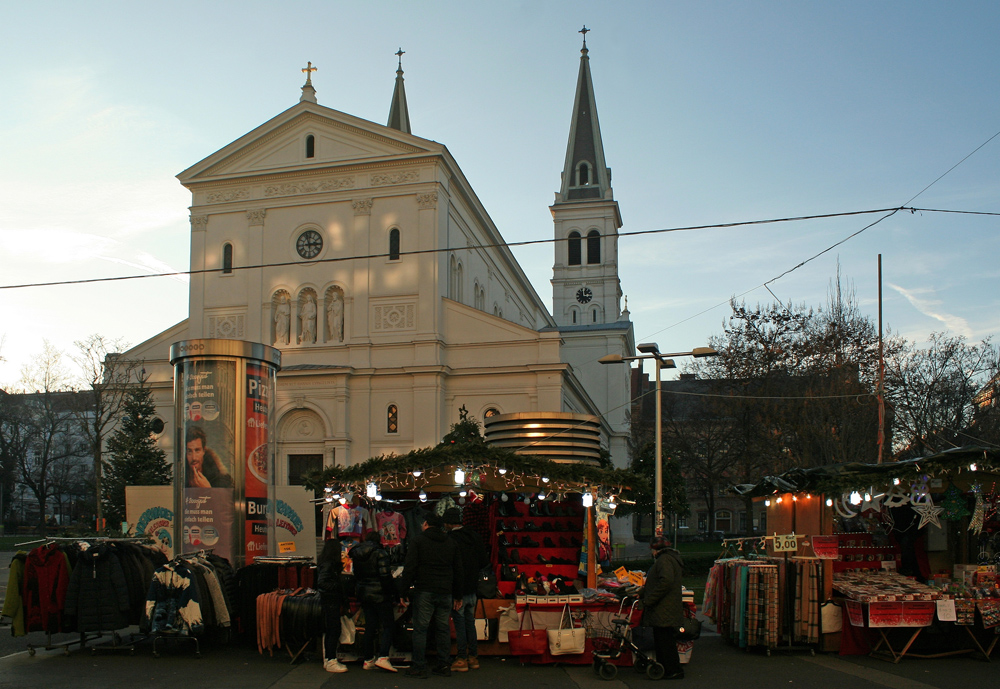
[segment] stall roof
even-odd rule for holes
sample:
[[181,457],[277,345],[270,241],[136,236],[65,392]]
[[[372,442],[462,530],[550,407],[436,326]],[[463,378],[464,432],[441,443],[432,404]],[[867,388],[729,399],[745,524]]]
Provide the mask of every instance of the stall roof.
[[780,493],[808,492],[817,494],[838,492],[889,483],[895,477],[902,481],[915,479],[924,475],[931,477],[951,476],[970,471],[970,465],[975,464],[978,471],[1000,475],[1000,449],[972,446],[967,446],[947,450],[930,456],[880,464],[849,463],[807,468],[794,468],[778,476],[765,476],[757,484],[742,484],[731,487],[731,491],[741,496],[758,497]]

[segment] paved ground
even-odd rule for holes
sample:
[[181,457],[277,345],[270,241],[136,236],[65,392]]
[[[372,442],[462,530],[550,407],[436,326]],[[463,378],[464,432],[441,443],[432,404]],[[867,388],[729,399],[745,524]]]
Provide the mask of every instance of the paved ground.
[[[362,689],[381,689],[412,686],[468,685],[469,680],[479,689],[649,689],[651,681],[624,667],[615,681],[605,682],[596,677],[588,666],[521,666],[517,661],[484,657],[482,669],[463,675],[419,681],[379,671],[366,672],[354,664],[346,675],[331,675],[324,672],[315,654],[294,667],[285,653],[269,656],[241,646],[206,647],[197,659],[183,646],[154,658],[149,643],[138,644],[133,654],[74,648],[70,653],[40,650],[32,657],[26,650],[28,640],[44,645],[45,635],[33,634],[16,640],[10,637],[8,628],[0,628],[0,688],[28,689],[58,686],[93,689],[176,689],[194,679],[200,687],[255,689],[310,689],[350,685]],[[846,657],[777,652],[770,655],[738,650],[708,631],[696,644],[686,678],[678,685],[691,689],[716,689],[721,686],[804,689],[841,689],[848,684],[854,689],[962,689],[997,686],[1000,665],[967,656],[929,660],[907,658],[897,665],[865,656]],[[0,553],[0,588],[6,583],[8,553]]]

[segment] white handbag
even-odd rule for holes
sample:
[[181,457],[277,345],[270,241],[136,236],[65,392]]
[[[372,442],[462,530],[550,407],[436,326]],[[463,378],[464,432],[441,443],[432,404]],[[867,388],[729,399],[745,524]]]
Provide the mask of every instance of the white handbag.
[[[585,652],[586,629],[582,627],[575,627],[568,603],[563,608],[560,618],[559,628],[546,630],[549,643],[549,651],[552,656],[562,655],[581,654]],[[564,619],[568,619],[569,627],[564,629]]]

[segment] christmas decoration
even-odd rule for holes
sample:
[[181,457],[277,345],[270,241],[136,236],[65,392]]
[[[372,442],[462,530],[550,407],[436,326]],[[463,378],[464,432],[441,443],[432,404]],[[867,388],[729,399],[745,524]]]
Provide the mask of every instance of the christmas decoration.
[[939,528],[941,527],[939,516],[943,509],[934,505],[932,500],[928,494],[926,503],[914,506],[913,509],[921,517],[918,525],[918,529],[922,529],[929,523]]
[[975,495],[975,505],[973,515],[969,525],[968,530],[973,532],[977,535],[981,533],[984,525],[985,509],[985,504],[983,498],[981,486],[977,484],[972,486],[972,490]]
[[944,519],[951,521],[957,521],[969,515],[970,512],[966,505],[966,500],[963,493],[952,483],[945,492],[945,496],[941,504],[944,511],[942,515]]

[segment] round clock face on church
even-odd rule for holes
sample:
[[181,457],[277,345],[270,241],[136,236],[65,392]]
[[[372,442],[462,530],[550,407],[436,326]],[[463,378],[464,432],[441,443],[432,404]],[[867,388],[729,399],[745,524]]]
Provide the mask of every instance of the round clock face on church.
[[582,287],[576,291],[576,300],[582,304],[585,304],[592,300],[593,294],[590,288],[586,287]]
[[297,251],[300,256],[307,259],[316,257],[320,253],[323,243],[322,238],[319,233],[313,230],[307,230],[298,237],[296,244]]

